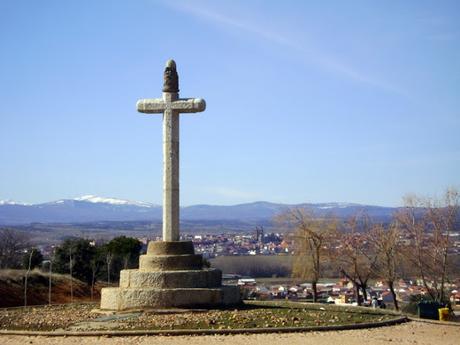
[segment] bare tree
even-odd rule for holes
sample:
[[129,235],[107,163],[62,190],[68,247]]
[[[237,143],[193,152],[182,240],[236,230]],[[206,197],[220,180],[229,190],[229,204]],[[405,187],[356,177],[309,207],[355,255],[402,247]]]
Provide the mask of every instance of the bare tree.
[[69,255],[69,262],[70,280],[70,285],[71,299],[71,303],[73,303],[73,267],[73,261],[72,252],[72,248],[70,248]]
[[424,199],[413,195],[404,197],[405,207],[396,215],[396,219],[401,230],[406,233],[413,243],[406,252],[406,257],[416,267],[418,275],[429,296],[435,301],[442,302],[445,300],[445,286],[447,279],[447,275],[449,264],[449,252],[452,247],[451,234],[458,226],[457,222],[459,211],[459,193],[455,188],[450,188],[445,193],[443,199]]
[[49,260],[47,260],[43,261],[43,264],[48,264],[48,304],[51,305],[52,297],[51,299],[52,293],[52,259],[53,255],[52,254]]
[[338,246],[335,259],[341,274],[349,280],[353,284],[358,305],[361,305],[359,291],[361,290],[364,300],[367,300],[367,289],[369,280],[375,276],[377,259],[377,255],[370,243],[370,232],[372,225],[368,216],[362,213],[358,213],[350,218],[345,224],[346,231],[340,233],[340,246]]
[[3,229],[0,229],[0,268],[15,268],[20,267],[23,254],[24,250],[29,247],[29,237],[26,233],[14,230],[7,228]]
[[457,223],[457,219],[459,212],[459,192],[453,188],[449,188],[445,193],[443,200],[439,201],[434,201],[430,200],[426,205],[427,209],[427,221],[429,226],[432,230],[433,256],[433,266],[438,268],[437,274],[433,276],[433,287],[440,302],[445,301],[445,285],[448,278],[447,275],[449,264],[449,252],[452,248],[451,234],[456,229]]
[[394,308],[399,311],[399,307],[396,294],[394,287],[394,284],[398,276],[397,273],[397,268],[400,262],[400,247],[399,243],[400,237],[400,233],[398,228],[395,224],[391,224],[387,230],[384,226],[379,224],[374,227],[371,233],[370,239],[375,249],[377,256],[376,266],[377,274],[382,277],[389,288],[393,300]]
[[294,242],[294,250],[295,255],[293,263],[293,276],[310,281],[312,285],[313,295],[313,302],[317,302],[317,298],[318,294],[317,287],[318,282],[322,274],[322,269],[325,262],[329,257],[328,252],[331,247],[331,242],[336,234],[336,221],[332,218],[317,218],[311,210],[299,208],[295,208],[287,211],[279,217],[279,220],[286,222],[294,231],[291,237]]
[[32,249],[29,256],[28,268],[25,274],[24,285],[24,307],[28,306],[27,305],[27,292],[28,282],[28,278],[31,268],[32,258],[34,251],[34,249]]
[[130,254],[127,254],[123,256],[123,269],[128,269],[129,265],[130,258]]
[[96,257],[91,260],[91,271],[92,275],[91,280],[91,300],[93,300],[94,292],[94,288],[96,279],[96,275],[98,274],[100,268],[101,262],[98,257]]
[[111,263],[113,258],[113,254],[109,251],[107,251],[106,256],[107,275],[107,284],[110,285],[110,279],[111,267]]

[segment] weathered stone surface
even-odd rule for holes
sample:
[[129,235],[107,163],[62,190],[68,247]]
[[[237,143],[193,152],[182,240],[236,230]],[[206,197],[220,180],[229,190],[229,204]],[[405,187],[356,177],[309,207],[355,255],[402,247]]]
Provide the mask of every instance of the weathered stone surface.
[[235,304],[240,302],[239,287],[221,286],[221,271],[216,269],[203,269],[203,256],[194,254],[193,242],[180,241],[179,221],[179,113],[192,113],[204,111],[207,103],[202,99],[180,99],[178,93],[179,89],[176,65],[173,60],[169,60],[166,65],[164,76],[163,94],[161,99],[145,99],[137,101],[137,108],[139,112],[148,113],[163,113],[163,242],[149,242],[147,254],[139,257],[139,270],[121,270],[120,288],[103,288],[101,292],[101,309],[116,310],[125,310],[139,308],[213,306]]
[[145,99],[137,101],[137,108],[139,112],[148,113],[163,113],[163,241],[178,241],[180,237],[179,232],[179,125],[180,113],[192,113],[204,111],[206,107],[206,102],[202,99],[179,99],[178,75],[175,60],[168,60],[165,67],[164,76],[163,96],[162,99]]
[[120,309],[118,304],[119,300],[119,293],[120,289],[116,287],[107,287],[101,289],[101,309],[121,310]]
[[194,251],[193,242],[189,241],[150,241],[148,244],[147,255],[178,255],[191,254],[195,254]]
[[239,286],[233,285],[222,285],[221,288],[223,292],[222,300],[222,304],[225,305],[230,305],[237,304],[241,302],[241,295]]
[[151,114],[159,113],[163,113],[167,107],[173,110],[177,110],[181,113],[192,113],[201,112],[206,109],[206,104],[205,100],[198,98],[179,98],[170,103],[165,102],[164,99],[147,99],[137,100],[136,107],[139,112]]
[[[163,215],[162,219],[163,223],[163,241],[179,241],[180,237],[179,232],[179,154],[179,112],[171,109],[168,106],[163,113]],[[178,94],[172,93],[163,93],[163,98],[165,102],[169,104],[178,99]]]
[[234,289],[225,287],[226,288],[188,288],[166,289],[144,288],[104,288],[101,295],[101,309],[112,310],[124,310],[144,308],[158,308],[181,307],[212,307],[222,305],[227,305],[238,304],[240,301],[239,294],[237,297]]
[[164,76],[163,92],[171,92],[175,93],[179,92],[179,79],[176,67],[176,64],[174,60],[170,59],[171,60],[168,60],[165,67]]
[[137,288],[144,287],[164,289],[165,288],[213,288],[221,286],[222,276],[222,272],[217,269],[189,270],[185,271],[167,271],[145,272],[133,269],[131,270],[122,270],[120,273],[120,288]]
[[185,270],[194,270],[202,268],[202,256],[197,254],[189,254],[185,255],[141,255],[139,262],[139,271],[162,271]]
[[[202,255],[185,254],[183,255],[141,255],[140,260],[140,269],[122,270],[120,276],[120,288],[103,288],[101,292],[101,309],[122,311],[132,309],[154,308],[191,307],[215,307],[221,305],[229,305],[241,303],[240,292],[237,286],[222,286],[222,273],[219,269],[209,268],[202,269]],[[159,245],[152,245],[150,250],[160,252],[190,250],[190,243],[184,242],[163,243]]]

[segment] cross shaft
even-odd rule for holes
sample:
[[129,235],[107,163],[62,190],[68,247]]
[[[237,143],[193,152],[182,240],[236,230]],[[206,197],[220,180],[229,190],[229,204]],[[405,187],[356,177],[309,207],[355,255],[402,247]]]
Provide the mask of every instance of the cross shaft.
[[[163,232],[163,241],[179,241],[180,237],[179,224],[179,160],[179,117],[180,113],[192,113],[204,111],[206,106],[204,99],[193,98],[181,99],[180,100],[178,90],[177,74],[174,61],[170,60],[167,63],[165,73],[165,86],[163,90],[174,90],[171,92],[163,92],[163,97],[156,99],[142,99],[137,102],[137,111],[148,114],[163,113]],[[175,73],[176,85],[167,84],[169,80],[168,68],[170,68],[170,73]]]

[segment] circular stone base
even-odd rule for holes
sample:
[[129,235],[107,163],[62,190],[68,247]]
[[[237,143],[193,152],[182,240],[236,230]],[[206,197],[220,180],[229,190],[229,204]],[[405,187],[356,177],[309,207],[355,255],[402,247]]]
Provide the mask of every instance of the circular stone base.
[[193,270],[197,270],[201,269],[203,265],[202,256],[197,254],[173,255],[152,255],[149,254],[145,255],[141,255],[139,259],[139,270],[144,272],[161,271]]
[[148,243],[147,254],[152,255],[177,255],[194,254],[194,247],[192,241],[151,241]]
[[151,308],[192,307],[213,307],[231,305],[240,303],[241,300],[238,286],[223,286],[216,288],[184,288],[162,289],[145,287],[139,288],[103,288],[101,291],[101,310],[113,310],[117,311],[134,309]]
[[134,269],[120,271],[120,288],[156,288],[160,289],[171,288],[216,288],[221,286],[222,276],[222,272],[218,269],[188,270],[181,271],[177,270],[173,271],[162,271],[146,272]]

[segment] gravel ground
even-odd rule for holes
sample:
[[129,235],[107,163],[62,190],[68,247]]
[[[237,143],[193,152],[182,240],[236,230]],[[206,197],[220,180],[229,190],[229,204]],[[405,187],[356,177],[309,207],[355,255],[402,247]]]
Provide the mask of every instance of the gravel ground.
[[30,307],[25,311],[21,308],[16,308],[8,310],[0,310],[0,329],[42,330],[47,331],[49,330],[64,329],[81,320],[89,320],[97,318],[99,315],[90,312],[94,308],[94,304],[73,304],[75,305],[68,304],[66,305],[58,305],[39,307]]
[[395,316],[370,309],[360,309],[353,307],[340,307],[280,302],[281,303],[248,304],[238,309],[232,310],[213,310],[198,312],[165,313],[153,312],[133,312],[114,315],[103,315],[92,312],[95,306],[94,304],[88,304],[33,307],[26,310],[19,308],[12,310],[0,310],[0,329],[17,330],[40,330],[44,331],[55,330],[89,331],[98,330],[130,330],[145,329],[149,330],[190,329],[217,329],[291,327],[300,327],[351,324],[356,324],[366,322],[377,322],[395,318]]
[[281,334],[222,335],[204,336],[144,336],[122,337],[35,337],[13,336],[0,336],[1,345],[20,344],[44,344],[48,345],[61,344],[65,345],[76,344],[80,345],[89,344],[137,344],[144,345],[148,344],[181,345],[207,345],[212,344],[245,345],[249,344],[262,345],[278,344],[301,345],[326,345],[333,344],[344,345],[371,344],[375,345],[384,344],[396,344],[400,345],[413,344],[431,345],[435,344],[450,345],[458,345],[460,341],[460,326],[454,326],[416,322],[410,322],[401,325],[361,330]]

